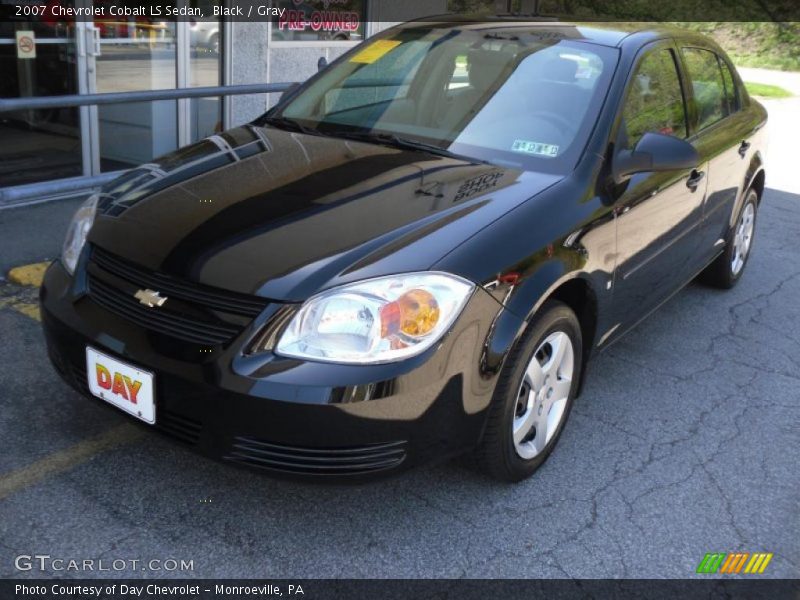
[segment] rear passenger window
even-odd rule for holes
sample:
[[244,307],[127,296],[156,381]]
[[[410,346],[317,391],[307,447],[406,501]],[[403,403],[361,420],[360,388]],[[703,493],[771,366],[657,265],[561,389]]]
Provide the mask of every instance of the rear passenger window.
[[737,86],[729,65],[720,58],[719,60],[722,71],[724,84],[725,84],[725,93],[728,105],[728,112],[731,113],[738,111],[740,107],[739,95]]
[[682,52],[688,73],[692,82],[692,88],[698,112],[698,131],[715,123],[729,114],[725,87],[722,74],[717,56],[714,52],[697,48],[683,48]]
[[627,134],[627,147],[632,149],[645,133],[653,132],[671,135],[681,138],[686,138],[686,122],[683,98],[674,58],[670,49],[652,51],[640,63],[627,94],[623,110],[623,125]]

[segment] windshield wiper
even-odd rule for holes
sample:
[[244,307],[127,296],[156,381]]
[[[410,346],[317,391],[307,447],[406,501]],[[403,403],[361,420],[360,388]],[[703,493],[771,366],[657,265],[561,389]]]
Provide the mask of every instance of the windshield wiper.
[[340,131],[325,131],[324,135],[380,144],[386,145],[398,148],[421,151],[440,156],[462,160],[475,164],[489,164],[488,161],[458,154],[436,145],[427,143],[419,140],[399,136],[395,134],[368,132]]
[[312,135],[321,135],[318,130],[308,127],[291,118],[280,116],[263,116],[255,122],[259,125],[268,124],[281,129],[290,130]]

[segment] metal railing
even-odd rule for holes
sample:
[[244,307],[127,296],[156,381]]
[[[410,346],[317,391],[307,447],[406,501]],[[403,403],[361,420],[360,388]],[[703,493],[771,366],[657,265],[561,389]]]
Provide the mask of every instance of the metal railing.
[[[15,111],[102,105],[207,97],[272,93],[280,93],[290,90],[299,84],[291,82],[169,89],[161,90],[54,96],[11,98],[0,98],[0,113]],[[37,202],[75,194],[103,184],[120,174],[116,172],[92,176],[84,176],[26,184],[0,189],[0,208]]]
[[297,83],[277,83],[188,88],[91,94],[33,97],[26,97],[10,99],[0,99],[0,112],[4,112],[20,110],[32,110],[126,103],[204,97],[269,93],[279,93],[292,89]]

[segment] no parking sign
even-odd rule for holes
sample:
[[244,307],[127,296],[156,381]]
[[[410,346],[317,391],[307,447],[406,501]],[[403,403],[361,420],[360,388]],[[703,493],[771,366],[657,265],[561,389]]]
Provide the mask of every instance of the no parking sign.
[[17,59],[36,59],[36,50],[35,35],[33,31],[25,30],[21,30],[16,32]]

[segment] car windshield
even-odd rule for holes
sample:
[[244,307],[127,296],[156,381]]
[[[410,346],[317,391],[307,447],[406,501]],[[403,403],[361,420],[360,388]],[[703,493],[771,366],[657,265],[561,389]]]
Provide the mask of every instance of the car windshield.
[[358,47],[327,68],[286,103],[269,112],[263,122],[293,126],[300,131],[369,140],[409,147],[414,143],[459,155],[513,168],[561,173],[573,168],[584,147],[605,96],[617,58],[616,50],[582,41],[578,27],[536,27],[499,29],[495,27],[418,26],[390,31]]

